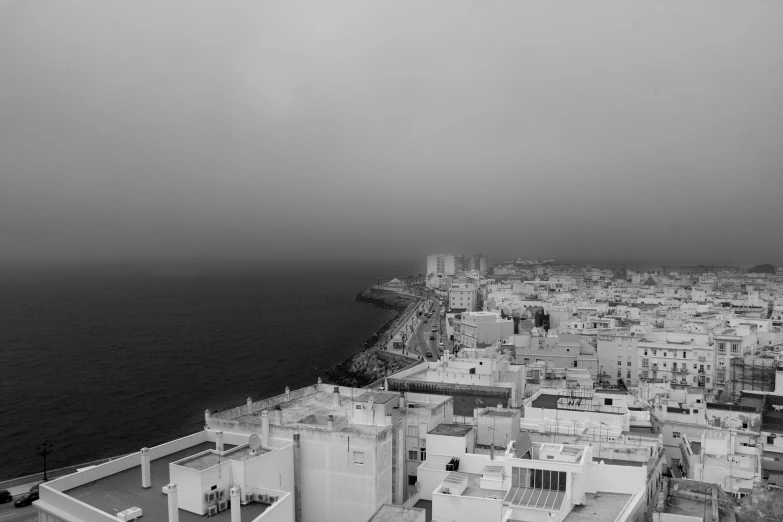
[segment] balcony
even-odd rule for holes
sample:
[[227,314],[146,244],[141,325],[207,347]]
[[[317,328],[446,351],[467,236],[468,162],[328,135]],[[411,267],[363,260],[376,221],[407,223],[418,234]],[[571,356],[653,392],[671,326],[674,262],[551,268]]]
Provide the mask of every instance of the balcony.
[[699,356],[698,359],[699,362],[705,362],[706,358],[705,356]]

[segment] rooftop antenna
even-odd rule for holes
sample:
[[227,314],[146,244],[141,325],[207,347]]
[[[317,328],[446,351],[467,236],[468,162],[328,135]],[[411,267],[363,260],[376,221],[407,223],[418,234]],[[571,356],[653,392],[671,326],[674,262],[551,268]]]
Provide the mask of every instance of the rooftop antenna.
[[261,438],[255,432],[249,436],[248,444],[251,449],[251,455],[256,455],[256,451],[261,447],[262,443]]

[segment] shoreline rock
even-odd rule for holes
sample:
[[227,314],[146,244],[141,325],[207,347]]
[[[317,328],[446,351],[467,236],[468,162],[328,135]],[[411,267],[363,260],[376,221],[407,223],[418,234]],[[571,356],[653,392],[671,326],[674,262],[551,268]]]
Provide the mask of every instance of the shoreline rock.
[[338,364],[326,371],[326,377],[335,384],[344,386],[363,387],[418,362],[406,357],[388,352],[384,349],[390,337],[390,333],[397,325],[400,318],[408,313],[417,303],[417,299],[409,296],[402,296],[393,292],[373,290],[365,290],[356,295],[355,300],[373,305],[377,307],[396,311],[395,316],[385,323],[369,338],[363,343],[362,348]]

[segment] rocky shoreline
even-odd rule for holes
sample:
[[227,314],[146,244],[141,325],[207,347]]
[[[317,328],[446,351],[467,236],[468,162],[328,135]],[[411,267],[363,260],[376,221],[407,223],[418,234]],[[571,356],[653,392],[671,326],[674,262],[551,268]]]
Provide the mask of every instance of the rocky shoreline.
[[356,295],[355,300],[373,305],[382,308],[396,311],[395,316],[379,328],[370,338],[365,341],[361,350],[327,371],[326,376],[329,381],[342,386],[363,387],[381,379],[390,374],[416,363],[409,358],[387,352],[384,348],[389,340],[391,331],[397,326],[399,320],[415,307],[417,303],[417,299],[407,296],[402,296],[394,292],[373,290],[365,290]]

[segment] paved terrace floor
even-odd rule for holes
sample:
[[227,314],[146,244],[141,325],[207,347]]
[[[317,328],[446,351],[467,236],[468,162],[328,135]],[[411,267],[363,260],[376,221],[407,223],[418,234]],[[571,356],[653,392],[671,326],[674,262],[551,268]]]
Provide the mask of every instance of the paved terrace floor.
[[588,522],[611,521],[615,520],[625,506],[632,495],[628,494],[598,492],[594,494],[588,493],[584,505],[578,505],[574,506],[570,513],[565,517],[564,522]]
[[[169,483],[169,463],[173,462],[209,449],[214,449],[216,444],[208,442],[200,444],[155,460],[151,462],[151,488],[145,489],[141,487],[141,474],[140,465],[121,472],[67,491],[66,494],[114,516],[119,511],[132,507],[142,508],[143,516],[142,520],[166,522],[168,518],[168,496],[162,492],[162,487]],[[268,506],[260,503],[250,503],[241,507],[241,522],[250,522],[262,514]],[[208,518],[179,509],[179,521],[184,522],[205,522]],[[209,518],[210,522],[231,522],[230,508]],[[225,444],[223,448],[227,450],[234,446]]]
[[565,491],[559,491],[519,487],[511,487],[505,497],[504,501],[509,503],[513,506],[528,507],[542,509],[552,509],[559,510],[562,506],[565,495]]

